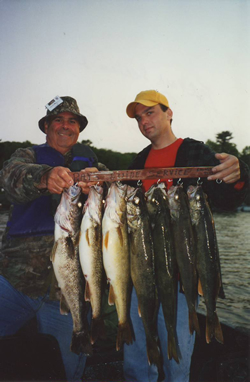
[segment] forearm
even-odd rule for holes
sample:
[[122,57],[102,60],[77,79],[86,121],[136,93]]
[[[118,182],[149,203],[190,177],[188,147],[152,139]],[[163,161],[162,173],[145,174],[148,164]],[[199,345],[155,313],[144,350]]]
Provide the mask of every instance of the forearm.
[[4,162],[2,173],[2,185],[5,190],[7,198],[14,203],[25,203],[35,199],[41,195],[44,190],[39,190],[36,186],[40,184],[42,176],[52,168],[47,165],[41,165],[35,163],[35,156],[34,152],[31,148],[29,149],[20,149],[15,152],[8,161]]

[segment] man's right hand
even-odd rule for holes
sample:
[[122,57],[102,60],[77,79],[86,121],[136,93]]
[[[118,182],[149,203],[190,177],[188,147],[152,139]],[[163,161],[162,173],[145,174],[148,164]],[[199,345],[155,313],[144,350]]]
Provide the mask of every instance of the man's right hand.
[[60,194],[62,193],[64,188],[68,188],[74,184],[72,177],[68,174],[71,172],[68,168],[57,166],[59,167],[54,167],[54,168],[47,172],[42,176],[41,181],[37,188],[42,189],[46,189],[51,193]]

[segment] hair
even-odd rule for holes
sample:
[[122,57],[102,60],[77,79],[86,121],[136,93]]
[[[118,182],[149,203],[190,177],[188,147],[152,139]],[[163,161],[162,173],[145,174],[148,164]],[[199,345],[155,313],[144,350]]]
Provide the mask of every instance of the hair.
[[[170,108],[162,104],[159,104],[160,107],[163,112],[165,112]],[[172,124],[172,118],[170,121],[170,124]]]
[[159,104],[163,112],[166,112],[168,109],[168,107],[162,104]]

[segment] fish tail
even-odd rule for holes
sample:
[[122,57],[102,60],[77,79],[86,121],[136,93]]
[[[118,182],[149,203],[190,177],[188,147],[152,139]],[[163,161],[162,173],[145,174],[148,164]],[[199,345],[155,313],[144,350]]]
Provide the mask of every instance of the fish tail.
[[220,323],[216,312],[215,311],[211,319],[208,315],[206,318],[206,342],[209,343],[210,343],[212,338],[215,337],[215,338],[219,343],[223,344],[224,342],[223,335]]
[[168,359],[171,360],[173,358],[179,365],[179,359],[177,350],[177,346],[176,341],[174,335],[168,335]]
[[86,356],[90,356],[93,354],[93,350],[90,341],[89,333],[85,331],[81,332],[73,332],[72,336],[71,347],[71,351],[78,355],[81,353],[82,353]]
[[100,338],[105,339],[106,337],[106,331],[104,322],[103,318],[92,318],[91,327],[91,344],[93,345],[99,337]]
[[120,350],[124,342],[128,345],[133,343],[133,338],[131,328],[129,322],[124,322],[126,323],[120,324],[118,325],[117,338],[116,345],[116,349],[117,351]]
[[200,330],[198,318],[196,311],[195,310],[193,311],[189,311],[189,328],[190,334],[194,334],[193,333],[195,330],[197,334],[200,335]]
[[165,374],[163,368],[163,363],[160,351],[160,347],[159,347],[156,339],[152,338],[152,340],[148,341],[147,339],[147,354],[149,365],[151,365],[153,364],[157,366],[158,372],[158,382],[163,381],[165,377]]

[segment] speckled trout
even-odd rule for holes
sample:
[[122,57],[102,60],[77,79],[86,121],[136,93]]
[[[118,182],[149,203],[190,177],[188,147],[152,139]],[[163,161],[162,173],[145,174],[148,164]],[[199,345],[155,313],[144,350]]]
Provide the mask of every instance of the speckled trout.
[[127,187],[128,186],[113,182],[109,188],[105,203],[105,209],[102,223],[103,241],[102,245],[103,253],[103,261],[107,279],[110,284],[108,302],[110,305],[115,304],[118,317],[118,326],[116,346],[117,351],[121,348],[124,342],[128,344],[132,343],[132,334],[129,320],[130,298],[131,288],[130,267],[129,250],[127,226],[126,213],[126,203],[125,199]]
[[90,301],[92,309],[91,336],[91,341],[92,345],[96,341],[98,337],[103,337],[105,334],[104,322],[101,314],[102,292],[104,277],[104,272],[102,256],[102,227],[103,205],[103,188],[97,185],[90,188],[87,201],[85,203],[83,211],[84,213],[81,224],[81,229],[79,246],[80,262],[86,283],[85,290],[85,300]]
[[[223,336],[222,331],[216,311],[216,301],[222,286],[219,255],[214,221],[210,207],[208,203],[206,194],[204,193],[201,185],[189,186],[187,193],[189,199],[191,219],[194,228],[197,256],[197,266],[199,281],[198,288],[199,294],[204,297],[207,312],[206,323],[206,342],[209,343],[214,336],[218,342],[223,343]],[[222,291],[222,297],[224,294]]]
[[67,314],[70,309],[73,321],[73,329],[71,347],[71,351],[77,354],[82,353],[88,356],[92,354],[87,316],[89,305],[84,299],[84,285],[85,283],[80,264],[79,257],[79,234],[82,215],[82,203],[80,203],[81,193],[81,188],[75,185],[69,188],[64,190],[58,207],[55,216],[55,243],[53,249],[51,258],[56,278],[62,294],[60,310],[62,314]]
[[144,194],[142,188],[135,188],[128,186],[127,197],[127,215],[130,249],[130,269],[132,281],[135,289],[138,301],[138,313],[142,320],[146,337],[148,363],[157,365],[159,376],[158,380],[162,381],[164,378],[162,359],[160,352],[157,329],[157,325],[158,307],[159,309],[155,275],[154,252],[150,220]]

